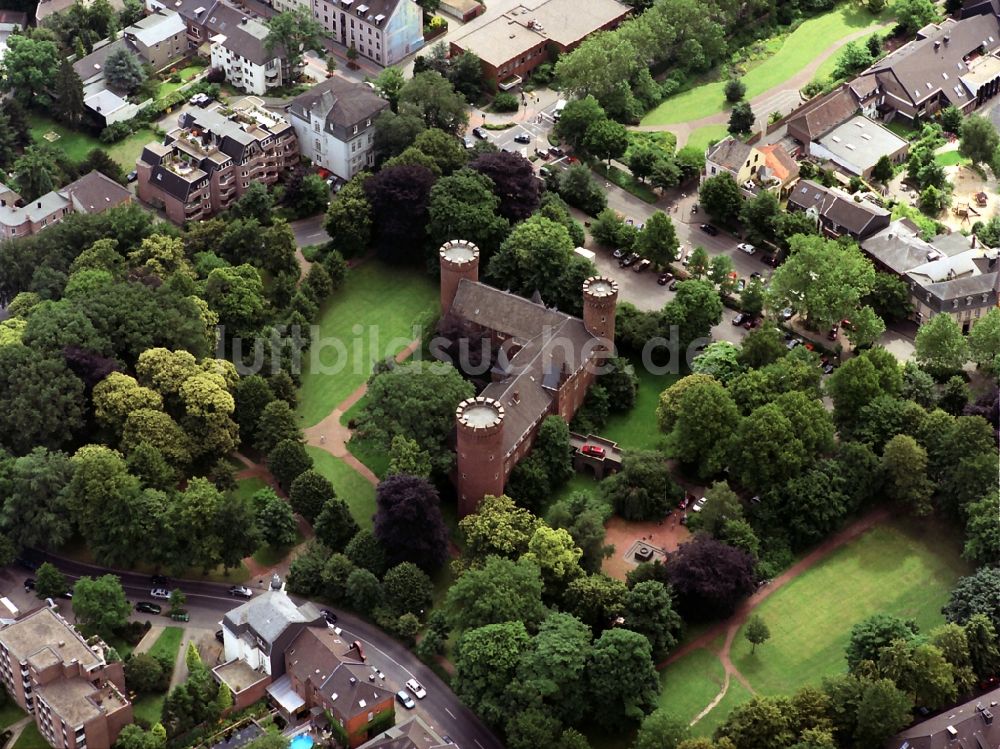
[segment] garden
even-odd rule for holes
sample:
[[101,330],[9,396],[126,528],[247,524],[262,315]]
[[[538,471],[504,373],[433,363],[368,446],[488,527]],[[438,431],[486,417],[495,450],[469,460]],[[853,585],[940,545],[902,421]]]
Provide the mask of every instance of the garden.
[[[167,626],[145,654],[155,660],[159,668],[160,682],[158,686],[169,685],[180,647],[184,632],[181,627]],[[163,688],[155,691],[149,690],[139,696],[133,703],[134,714],[137,719],[151,725],[161,720],[167,689]],[[125,664],[127,673],[132,671],[129,664]]]
[[[824,40],[829,51],[838,46],[842,40],[870,26],[879,20],[862,7],[854,4],[844,4],[827,13],[804,21],[791,34],[764,42],[765,49],[771,53],[758,64],[754,64],[741,78],[746,86],[745,98],[749,100],[783,83],[817,59],[816,39]],[[725,79],[707,82],[667,99],[643,118],[642,125],[667,125],[697,120],[725,111]]]
[[[135,169],[136,162],[144,146],[158,138],[152,129],[144,128],[138,130],[126,138],[114,144],[104,144],[97,138],[67,127],[37,113],[31,113],[29,117],[30,133],[35,143],[39,145],[50,145],[60,150],[75,162],[83,161],[92,149],[99,148],[104,150],[127,172]],[[53,139],[51,133],[59,137]]]
[[161,99],[176,91],[191,81],[208,66],[204,63],[190,63],[181,68],[173,68],[168,72],[161,75],[161,82],[157,89],[155,99]]

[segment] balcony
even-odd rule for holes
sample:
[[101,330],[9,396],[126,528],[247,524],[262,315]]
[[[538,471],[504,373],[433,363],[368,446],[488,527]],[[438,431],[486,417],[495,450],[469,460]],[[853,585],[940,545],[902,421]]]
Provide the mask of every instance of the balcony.
[[269,82],[273,82],[280,76],[280,71],[277,67],[272,70],[265,70],[265,77]]

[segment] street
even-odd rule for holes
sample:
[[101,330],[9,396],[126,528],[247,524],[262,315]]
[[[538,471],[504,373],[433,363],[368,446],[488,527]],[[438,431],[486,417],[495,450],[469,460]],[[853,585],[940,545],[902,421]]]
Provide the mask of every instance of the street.
[[[442,680],[404,646],[373,625],[348,612],[317,603],[336,612],[345,641],[361,640],[368,656],[367,663],[385,673],[387,685],[395,692],[407,679],[415,678],[424,685],[427,695],[412,712],[397,706],[397,721],[403,720],[411,712],[416,713],[441,735],[449,735],[461,749],[503,749],[503,745],[472,711],[465,707]],[[71,582],[84,575],[97,576],[111,572],[119,577],[133,609],[133,620],[150,620],[159,625],[179,626],[186,629],[216,631],[225,613],[244,601],[228,595],[230,584],[183,580],[169,580],[168,589],[180,588],[187,597],[186,609],[190,616],[190,622],[174,622],[164,615],[137,615],[133,605],[139,601],[154,601],[149,595],[152,586],[148,575],[110,570],[62,558],[43,552],[32,552],[33,560],[53,562]],[[24,591],[23,580],[34,574],[18,567],[0,568],[0,590],[23,611],[45,604],[33,594]],[[269,580],[259,579],[245,583],[257,594],[266,589]],[[72,623],[71,601],[60,599],[56,602],[64,615]],[[306,599],[291,596],[298,605]]]

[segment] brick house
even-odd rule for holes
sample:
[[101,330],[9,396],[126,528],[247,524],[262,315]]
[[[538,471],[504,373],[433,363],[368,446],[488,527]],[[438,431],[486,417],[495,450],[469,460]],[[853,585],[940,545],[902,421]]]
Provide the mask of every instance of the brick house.
[[123,727],[133,721],[132,706],[126,696],[122,662],[107,662],[108,646],[98,639],[85,640],[68,622],[50,608],[44,606],[0,629],[0,675],[10,696],[19,707],[32,714],[40,732],[50,745],[59,749],[110,749]]
[[857,201],[843,191],[836,188],[827,188],[811,180],[801,180],[789,196],[787,207],[791,211],[804,211],[815,219],[819,228],[825,236],[835,238],[847,235],[860,242],[885,228],[890,224],[890,212],[867,201]]
[[252,182],[275,183],[281,173],[298,163],[298,144],[292,125],[268,110],[248,105],[226,118],[216,110],[192,110],[180,115],[179,127],[169,132],[162,143],[150,143],[145,146],[137,162],[139,199],[156,207],[162,207],[171,221],[180,224],[209,217],[228,207],[246,191]]
[[445,244],[439,252],[441,277],[440,294],[442,317],[463,334],[488,337],[497,356],[491,371],[492,382],[477,397],[458,404],[456,412],[457,464],[455,473],[460,517],[473,513],[485,495],[500,495],[514,466],[528,454],[540,423],[549,415],[560,415],[567,423],[572,420],[596,377],[596,370],[613,347],[618,286],[613,280],[595,276],[586,280],[583,287],[583,320],[541,304],[478,282],[479,250],[469,242],[456,241]]

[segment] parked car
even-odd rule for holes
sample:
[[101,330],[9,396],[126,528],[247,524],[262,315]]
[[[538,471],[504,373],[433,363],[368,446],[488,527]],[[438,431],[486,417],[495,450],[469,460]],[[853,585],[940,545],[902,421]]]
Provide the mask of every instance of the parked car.
[[623,249],[617,248],[619,249],[615,249],[612,253],[613,258],[617,259],[621,259],[623,257],[624,253]]
[[738,282],[736,288],[737,292],[742,292],[745,290],[747,283],[746,279],[742,278]]
[[642,259],[637,263],[633,269],[634,272],[639,273],[643,272],[651,265],[651,261],[648,259]]
[[703,496],[695,501],[691,509],[695,512],[701,512],[701,511],[707,502],[707,497]]
[[58,598],[67,600],[71,600],[73,597],[73,593],[71,589],[57,595]]
[[151,602],[140,601],[135,606],[135,610],[139,612],[144,613],[159,615],[162,610],[161,606]]
[[163,599],[169,599],[170,595],[169,591],[164,588],[153,588],[150,592],[150,596],[154,598]]
[[252,590],[245,586],[237,585],[231,587],[228,592],[230,596],[247,598],[251,598],[253,594]]
[[704,232],[710,236],[714,236],[718,235],[719,231],[717,228],[710,224],[701,224],[699,228]]
[[514,136],[514,142],[521,144],[531,144],[531,136],[525,133],[520,133]]
[[840,326],[846,330],[853,330],[854,326],[849,319],[844,319],[840,322]]
[[673,280],[673,274],[669,272],[665,272],[658,275],[657,283],[662,286],[666,285]]
[[749,319],[749,315],[743,313],[739,313],[733,317],[731,322],[733,326],[741,326]]
[[416,703],[405,690],[401,690],[396,693],[396,700],[407,709],[411,709],[415,708]]
[[630,253],[619,261],[620,267],[629,267],[636,262],[639,258],[638,254],[634,253]]
[[781,310],[781,316],[782,320],[786,321],[790,320],[794,313],[793,309],[791,307],[787,307]]
[[463,142],[466,149],[470,149],[474,148],[475,143],[473,139],[467,136],[463,136]]
[[772,255],[766,255],[761,258],[764,263],[776,268],[780,263],[778,256]]
[[676,290],[678,285],[678,279],[674,278],[676,279],[672,280],[668,286],[668,289],[672,291]]
[[685,495],[681,500],[678,505],[678,509],[683,511],[688,507],[689,501],[689,495],[685,494]]
[[332,625],[337,623],[338,618],[336,613],[328,609],[321,609],[321,614],[328,624]]
[[34,578],[26,578],[23,583],[24,588],[25,592],[35,590],[36,582]]
[[128,183],[136,182],[137,178],[137,170],[132,170],[127,174],[126,179]]
[[580,449],[581,453],[596,457],[604,457],[606,453],[605,448],[601,446],[585,444]]
[[418,699],[422,699],[426,697],[426,692],[422,685],[415,679],[410,679],[405,684],[406,688]]
[[738,243],[736,248],[749,255],[753,255],[756,251],[756,247],[751,244],[747,243]]
[[833,341],[837,340],[838,335],[839,331],[839,325],[835,324],[831,328],[827,335],[828,340]]
[[564,151],[560,147],[556,146],[550,146],[548,150],[549,153],[552,157],[557,158],[564,156]]
[[218,642],[223,643],[224,641],[224,635],[223,630],[220,629],[215,632],[215,637]]
[[801,340],[797,338],[791,338],[786,344],[786,349],[791,350],[802,344]]
[[762,278],[762,274],[759,272],[755,271],[750,274],[750,278],[753,279],[758,279]]
[[833,373],[835,369],[835,365],[830,362],[826,362],[822,367],[823,374],[829,375]]
[[755,328],[760,324],[760,320],[758,318],[750,317],[748,315],[748,319],[743,323],[743,327],[748,330]]
[[487,139],[487,135],[486,130],[481,127],[477,127],[472,130],[473,135],[477,138],[483,140]]

